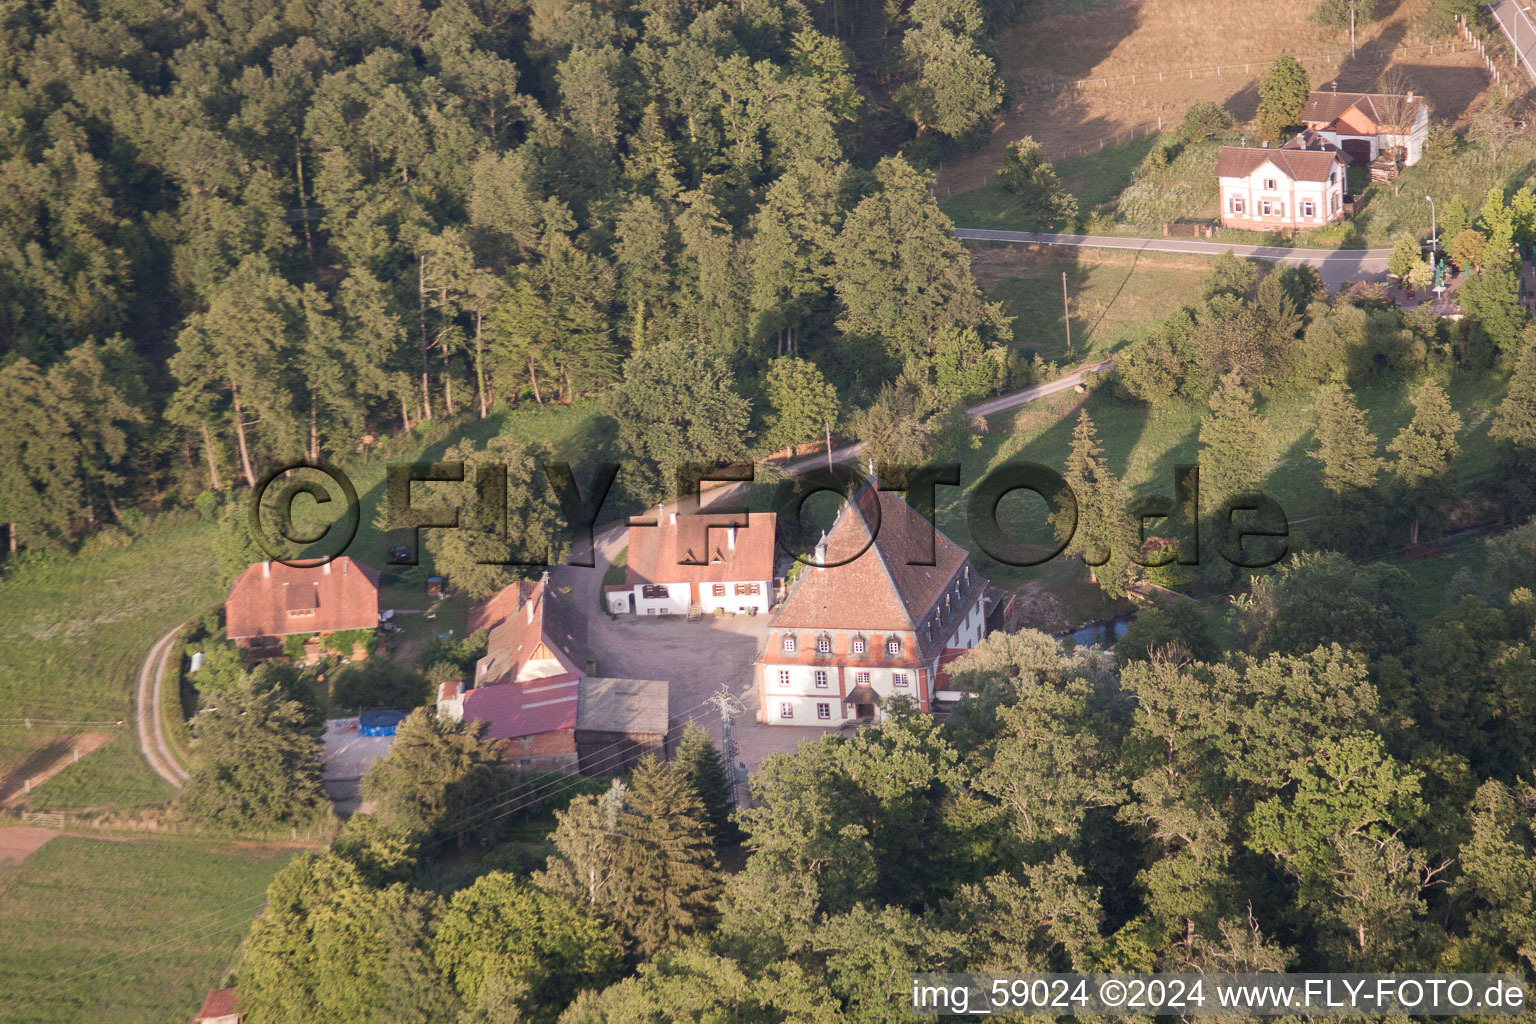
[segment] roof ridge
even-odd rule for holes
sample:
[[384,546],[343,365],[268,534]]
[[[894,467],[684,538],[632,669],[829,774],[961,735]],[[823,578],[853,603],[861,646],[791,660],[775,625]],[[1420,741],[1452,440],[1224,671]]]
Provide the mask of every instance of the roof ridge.
[[[870,549],[874,550],[883,576],[891,590],[896,595],[902,613],[913,630],[917,630],[917,623],[913,618],[905,596],[900,586],[896,583],[879,542],[879,533],[874,533],[871,538]],[[875,497],[876,505],[880,508],[882,520],[885,516],[881,493],[890,493],[899,501],[906,502],[897,491],[887,491],[879,487],[878,481],[872,478],[865,486]],[[859,505],[859,512],[862,522],[863,510]],[[858,505],[857,494],[852,505]],[[870,532],[865,522],[866,533]]]

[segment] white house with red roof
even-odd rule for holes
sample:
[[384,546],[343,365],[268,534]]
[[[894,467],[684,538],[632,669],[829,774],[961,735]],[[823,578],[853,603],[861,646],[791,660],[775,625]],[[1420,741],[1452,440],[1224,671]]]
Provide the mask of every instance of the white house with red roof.
[[773,604],[776,516],[770,513],[734,514],[718,513],[664,514],[660,511],[649,523],[630,523],[625,583],[604,587],[605,606],[611,614],[687,615],[694,606],[703,614],[726,613],[766,614]]
[[804,566],[775,615],[757,665],[761,720],[767,724],[829,726],[878,718],[881,705],[893,696],[907,696],[922,710],[931,710],[941,661],[946,652],[976,647],[985,634],[984,581],[965,553],[896,494],[871,481],[847,504],[816,550],[815,565]]
[[1245,147],[1221,147],[1215,168],[1221,195],[1221,220],[1222,226],[1264,231],[1289,231],[1319,228],[1344,218],[1347,187],[1347,165],[1338,147],[1314,134],[1303,133],[1281,148]]
[[1318,134],[1339,148],[1345,161],[1354,166],[1367,166],[1385,153],[1393,156],[1405,166],[1413,166],[1421,158],[1430,123],[1429,108],[1424,98],[1415,94],[1353,93],[1330,91],[1315,91],[1309,94],[1301,119],[1309,130]]

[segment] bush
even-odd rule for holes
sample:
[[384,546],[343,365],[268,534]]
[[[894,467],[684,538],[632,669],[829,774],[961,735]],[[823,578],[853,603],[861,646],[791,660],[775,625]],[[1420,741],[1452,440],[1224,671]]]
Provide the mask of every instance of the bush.
[[424,676],[391,660],[375,659],[369,661],[345,665],[335,671],[332,681],[333,702],[337,707],[358,708],[383,707],[409,709],[425,703],[430,695],[430,688]]
[[296,662],[301,660],[304,656],[306,645],[312,634],[293,634],[284,637],[282,647],[284,654],[291,660]]
[[1233,116],[1214,101],[1198,101],[1188,108],[1180,128],[1180,135],[1185,142],[1193,142],[1232,128],[1234,124]]
[[1153,605],[1138,612],[1124,635],[1115,645],[1116,656],[1120,661],[1145,660],[1157,654],[1171,654],[1179,658],[1190,658],[1200,661],[1215,661],[1221,657],[1221,649],[1213,638],[1208,617],[1200,605],[1192,601],[1179,601],[1171,605]]
[[1503,535],[1489,538],[1485,543],[1487,568],[1485,574],[1486,582],[1491,592],[1500,600],[1520,588],[1536,588],[1536,519]]

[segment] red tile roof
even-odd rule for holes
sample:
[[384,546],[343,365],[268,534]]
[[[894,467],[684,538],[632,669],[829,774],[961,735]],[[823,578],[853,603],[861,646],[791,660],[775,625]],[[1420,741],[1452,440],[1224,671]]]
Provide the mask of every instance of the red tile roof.
[[[968,564],[968,553],[939,532],[896,493],[868,485],[843,510],[826,538],[827,568],[804,567],[771,624],[777,629],[843,628],[916,632],[920,648],[926,653],[947,638],[958,614],[985,587],[985,581]],[[908,564],[927,559],[930,536],[934,565]],[[869,543],[877,502],[879,511],[874,543]],[[952,598],[948,609],[941,604],[947,594]],[[959,582],[959,599],[951,589]]]
[[248,567],[231,585],[226,604],[226,634],[231,639],[373,628],[378,625],[378,573],[343,555],[322,566],[293,567],[279,562],[260,562]]
[[[497,620],[488,637],[487,654],[476,665],[475,687],[514,680],[524,664],[535,657],[541,644],[568,672],[583,673],[587,659],[586,621],[559,592],[544,584],[523,582],[509,586],[481,607],[507,609],[511,595],[522,598]],[[489,611],[477,621],[491,618]]]
[[701,583],[772,580],[775,555],[776,514],[768,513],[736,514],[720,513],[697,513],[659,518],[656,525],[633,525],[629,526],[626,579],[629,586],[647,583]]
[[[1416,120],[1424,98],[1410,94],[1374,94],[1325,91],[1310,92],[1302,114],[1302,121],[1311,125],[1330,126],[1354,107],[1380,130],[1390,131],[1392,127],[1410,127]],[[1403,126],[1392,126],[1387,123],[1396,115],[1406,116],[1407,124]]]
[[1278,171],[1294,181],[1326,181],[1335,163],[1343,162],[1337,152],[1294,149],[1271,149],[1252,147],[1221,147],[1216,168],[1216,177],[1246,177],[1267,162],[1272,163]]
[[578,716],[581,674],[568,673],[521,683],[508,683],[476,687],[464,697],[464,721],[486,720],[489,724],[485,736],[491,739],[513,739],[548,732],[575,728]]
[[467,622],[466,631],[472,633],[482,628],[489,630],[511,616],[534,591],[539,584],[535,581],[520,581],[504,588],[486,601],[471,608]]
[[232,987],[210,991],[207,995],[197,1018],[199,1020],[229,1016],[237,1013],[236,1005],[238,1000],[237,987]]

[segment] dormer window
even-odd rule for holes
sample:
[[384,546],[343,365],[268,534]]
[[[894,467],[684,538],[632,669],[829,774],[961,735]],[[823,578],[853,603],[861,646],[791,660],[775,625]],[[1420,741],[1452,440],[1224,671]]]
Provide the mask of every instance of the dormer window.
[[885,645],[885,649],[887,657],[898,657],[901,653],[901,643],[899,639],[888,639]]
[[792,635],[785,635],[782,641],[782,650],[786,653],[794,653],[796,650],[796,638]]
[[831,639],[827,636],[819,636],[816,641],[816,649],[818,654],[827,654],[831,653]]
[[850,650],[853,655],[862,655],[866,653],[867,645],[865,638],[861,637],[856,637],[851,641]]

